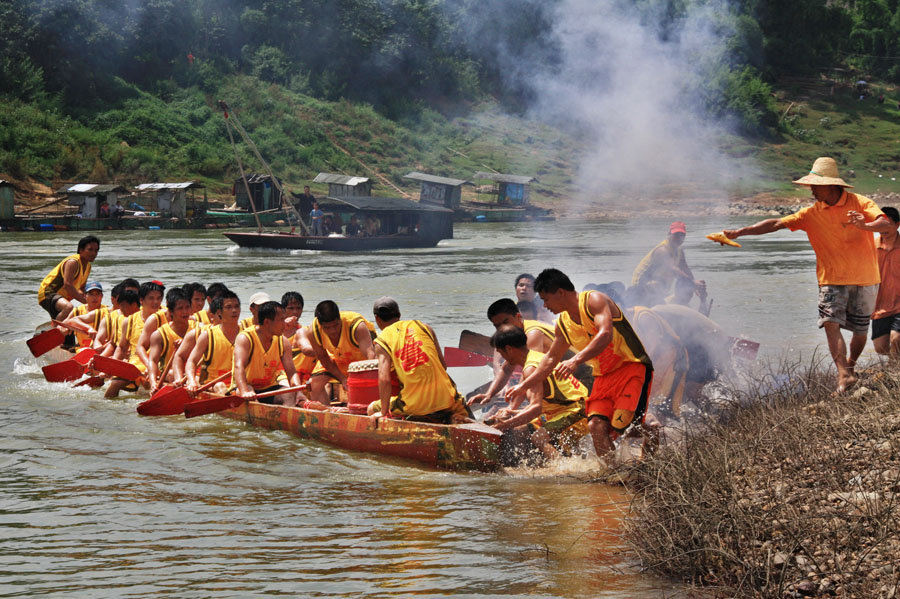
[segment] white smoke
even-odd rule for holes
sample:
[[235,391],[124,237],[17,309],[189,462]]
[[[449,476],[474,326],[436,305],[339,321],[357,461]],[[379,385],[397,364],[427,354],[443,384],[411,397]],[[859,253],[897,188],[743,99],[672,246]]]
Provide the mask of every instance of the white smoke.
[[[584,203],[603,195],[605,203],[619,192],[656,195],[683,192],[689,195],[721,189],[729,173],[747,173],[746,164],[740,168],[717,150],[717,141],[728,127],[705,114],[703,103],[710,67],[727,57],[727,5],[716,1],[689,13],[662,36],[658,20],[638,13],[633,3],[602,0],[561,0],[554,13],[552,35],[561,52],[559,65],[534,65],[533,88],[537,97],[531,109],[531,116],[578,132],[587,150],[580,158],[576,186]],[[521,67],[515,70],[521,75],[526,70]]]

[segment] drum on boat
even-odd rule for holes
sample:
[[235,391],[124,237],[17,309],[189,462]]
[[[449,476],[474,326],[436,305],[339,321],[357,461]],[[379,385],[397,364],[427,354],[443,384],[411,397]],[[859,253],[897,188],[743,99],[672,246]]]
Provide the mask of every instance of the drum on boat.
[[[374,401],[379,400],[378,381],[378,359],[351,362],[348,367],[348,409],[351,414],[366,414],[368,406]],[[392,384],[392,396],[399,394],[400,388],[396,374],[392,372],[391,380]]]

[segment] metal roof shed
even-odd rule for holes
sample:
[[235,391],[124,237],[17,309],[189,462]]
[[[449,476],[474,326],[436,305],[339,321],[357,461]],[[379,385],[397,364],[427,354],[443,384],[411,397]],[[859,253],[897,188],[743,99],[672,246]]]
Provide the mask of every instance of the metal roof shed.
[[67,205],[80,207],[80,213],[83,218],[98,218],[100,214],[100,206],[105,203],[109,207],[116,203],[120,195],[127,191],[124,186],[116,184],[76,184],[71,186],[62,188],[57,191],[58,194],[67,196]]
[[441,206],[452,209],[459,207],[461,200],[461,193],[462,185],[474,185],[469,181],[438,176],[414,171],[407,174],[403,178],[420,181],[421,185],[420,192],[420,202]]
[[329,173],[319,173],[313,180],[314,183],[327,183],[329,187],[328,197],[342,197],[371,196],[372,188],[374,184],[369,178]]
[[[145,193],[150,194],[150,208],[159,212],[180,218],[195,215],[200,207],[205,211],[206,203],[205,192],[202,206],[198,206],[194,194],[194,189],[206,189],[204,184],[193,181],[173,182],[149,183],[141,184],[135,187],[140,198]],[[188,190],[191,190],[188,198]]]
[[497,196],[497,203],[501,205],[514,206],[524,206],[528,204],[529,196],[529,184],[537,179],[534,177],[496,173],[480,172],[476,172],[474,176],[475,180],[487,180],[493,182],[488,193]]

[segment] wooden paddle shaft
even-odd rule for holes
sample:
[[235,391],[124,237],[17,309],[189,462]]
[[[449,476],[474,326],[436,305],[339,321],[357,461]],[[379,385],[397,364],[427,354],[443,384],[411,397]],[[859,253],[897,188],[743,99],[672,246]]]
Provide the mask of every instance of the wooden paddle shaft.
[[210,388],[216,384],[223,381],[231,375],[231,372],[227,372],[210,381],[209,381],[202,386],[197,389],[197,393],[202,392]]
[[154,388],[151,392],[151,396],[157,392],[163,385],[166,377],[174,361],[180,341],[176,341],[174,345],[172,353],[164,367],[164,368],[159,377]]
[[223,398],[233,398],[251,400],[256,400],[276,396],[281,394],[300,391],[308,387],[308,383],[294,387],[290,387],[282,388],[266,392],[260,394],[256,394],[251,397],[243,398],[237,395],[227,395],[209,394],[210,398],[214,398],[218,399]]

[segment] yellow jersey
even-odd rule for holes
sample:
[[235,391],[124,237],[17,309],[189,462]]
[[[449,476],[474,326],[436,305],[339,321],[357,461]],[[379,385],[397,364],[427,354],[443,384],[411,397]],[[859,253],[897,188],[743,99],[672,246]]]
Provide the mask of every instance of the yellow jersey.
[[[332,343],[329,337],[322,329],[318,319],[313,320],[312,329],[315,340],[321,345],[333,360],[343,375],[346,375],[350,363],[357,361],[369,359],[360,349],[355,337],[355,334],[359,327],[364,326],[369,329],[370,334],[375,332],[375,326],[358,313],[350,311],[340,311],[340,318],[342,325],[339,341],[336,345]],[[315,373],[326,372],[320,363],[315,369]],[[334,376],[339,373],[330,373]]]
[[540,321],[534,320],[523,319],[524,329],[526,335],[535,330],[539,331],[545,336],[546,336],[550,343],[554,342],[555,336],[555,330],[552,325]]
[[107,332],[108,341],[114,345],[112,346],[118,346],[120,338],[122,323],[124,318],[125,318],[120,309],[108,311],[106,316]]
[[243,319],[239,321],[239,329],[244,330],[249,329],[254,327],[253,318],[252,316]]
[[63,268],[66,262],[74,259],[78,265],[78,272],[72,284],[79,290],[83,289],[88,279],[91,269],[92,263],[88,262],[86,266],[82,264],[79,254],[73,254],[64,259],[45,276],[40,285],[38,293],[38,302],[40,303],[56,294],[68,300],[72,299],[71,294],[64,289],[63,285],[64,281],[63,274]]
[[457,402],[461,400],[454,383],[441,363],[436,341],[427,327],[418,320],[397,321],[383,330],[375,340],[376,344],[385,350],[390,356],[400,384],[400,391],[396,399],[392,401],[392,408],[405,415],[414,416],[423,416],[451,408]]
[[[309,356],[303,353],[299,347],[294,347],[292,344],[292,358],[296,369],[303,379],[309,378],[309,377],[315,369],[318,362],[315,356]],[[309,328],[307,327],[302,327],[301,330]],[[293,343],[293,336],[290,341]]]
[[231,372],[233,368],[234,345],[226,336],[221,326],[217,325],[207,328],[208,342],[200,364],[200,372],[198,379],[201,385],[219,377],[227,372]]
[[208,312],[204,309],[201,309],[200,311],[192,315],[192,319],[201,324],[206,325],[211,325],[213,324]]
[[[96,332],[99,328],[99,325],[102,319],[107,317],[109,313],[109,309],[106,305],[102,305],[93,311],[93,321],[91,325]],[[78,331],[74,331],[78,348],[88,348],[92,346],[93,342],[93,338],[82,332]],[[81,304],[74,309],[72,313],[72,317],[78,317],[89,313],[87,304]]]
[[[282,335],[274,336],[267,351],[263,349],[256,327],[242,330],[239,334],[248,337],[250,344],[249,360],[245,368],[245,378],[248,384],[255,390],[267,389],[276,385],[287,377],[281,359],[284,348]],[[232,373],[232,381],[236,381],[234,367]]]
[[[174,329],[170,323],[166,323],[158,329],[162,337],[162,349],[158,361],[158,368],[163,369],[168,362],[170,358],[177,350],[177,345],[184,339]],[[188,327],[185,334],[197,327],[196,321],[188,320]]]
[[[136,349],[144,327],[145,320],[142,316],[142,310],[139,310],[127,318],[126,323],[126,337],[129,342],[129,362],[138,367],[142,372],[146,372],[146,367],[137,354]],[[160,327],[167,322],[164,308],[154,313],[157,317]]]
[[[607,374],[628,363],[642,363],[652,369],[652,363],[641,342],[620,308],[616,305],[619,313],[619,317],[613,317],[613,338],[607,347],[597,356],[588,361],[595,376]],[[578,304],[580,323],[575,323],[567,311],[562,312],[559,317],[557,323],[568,344],[579,351],[585,348],[597,333],[598,329],[594,321],[594,315],[589,311],[588,300],[592,291],[584,291],[578,294]]]

